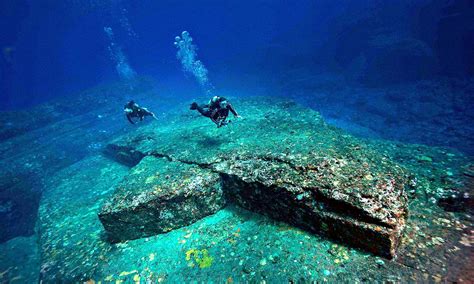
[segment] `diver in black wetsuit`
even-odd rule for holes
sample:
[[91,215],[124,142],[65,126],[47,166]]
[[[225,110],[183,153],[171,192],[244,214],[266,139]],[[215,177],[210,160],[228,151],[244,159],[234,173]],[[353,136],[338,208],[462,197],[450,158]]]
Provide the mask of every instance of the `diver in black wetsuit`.
[[136,122],[131,118],[139,118],[140,121],[143,121],[144,117],[148,116],[152,116],[154,119],[158,120],[154,113],[148,110],[147,108],[141,107],[136,103],[132,100],[131,101],[127,103],[124,107],[124,112],[128,120],[131,124],[135,124]]
[[190,107],[191,110],[196,110],[204,116],[209,118],[216,124],[218,128],[226,125],[232,121],[226,121],[230,110],[235,118],[241,118],[225,97],[214,96],[209,102],[208,104],[199,105],[195,102],[192,103]]

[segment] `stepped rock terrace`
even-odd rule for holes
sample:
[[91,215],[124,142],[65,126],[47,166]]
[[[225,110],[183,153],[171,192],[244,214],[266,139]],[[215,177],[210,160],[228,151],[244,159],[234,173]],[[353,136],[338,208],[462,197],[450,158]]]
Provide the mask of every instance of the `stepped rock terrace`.
[[368,144],[326,124],[318,113],[289,101],[272,98],[259,97],[240,100],[236,106],[242,113],[245,119],[233,122],[228,127],[217,129],[205,118],[197,116],[193,113],[178,113],[159,124],[150,124],[131,134],[120,137],[109,144],[106,151],[109,156],[132,167],[129,173],[117,187],[114,196],[104,204],[99,216],[110,240],[115,242],[144,237],[167,232],[190,224],[221,209],[229,202],[247,209],[313,232],[324,235],[334,240],[390,258],[395,255],[408,216],[407,199],[404,189],[408,182],[408,177],[402,168],[387,157],[371,149]]

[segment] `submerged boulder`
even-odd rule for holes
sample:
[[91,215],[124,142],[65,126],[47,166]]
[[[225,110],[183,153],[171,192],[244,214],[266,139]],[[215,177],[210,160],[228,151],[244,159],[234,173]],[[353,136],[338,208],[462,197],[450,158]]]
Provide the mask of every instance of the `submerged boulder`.
[[[400,240],[408,213],[406,195],[404,189],[407,179],[404,170],[381,153],[374,151],[364,142],[326,124],[318,113],[289,101],[272,98],[244,98],[233,103],[246,119],[231,123],[228,127],[218,129],[206,118],[177,111],[175,116],[159,125],[151,124],[112,142],[107,148],[108,155],[128,164],[136,165],[118,188],[114,196],[104,207],[99,216],[106,230],[113,240],[125,240],[168,231],[191,223],[221,208],[225,202],[231,202],[248,209],[314,232],[320,233],[338,241],[388,257],[394,256]],[[164,188],[163,192],[156,192],[153,188]],[[164,211],[172,214],[163,215]]]
[[270,156],[256,157],[246,160],[230,161],[217,168],[223,178],[224,190],[230,201],[245,208],[303,228],[311,231],[318,232],[344,243],[365,249],[377,254],[388,256],[394,256],[407,214],[403,185],[403,179],[398,178],[396,172],[382,172],[344,157],[323,157],[313,154],[290,158],[275,158]]
[[150,156],[144,158],[117,187],[113,198],[106,203],[99,214],[99,218],[106,230],[111,241],[121,241],[140,238],[170,231],[190,224],[221,209],[225,205],[218,174],[202,169],[196,166]]

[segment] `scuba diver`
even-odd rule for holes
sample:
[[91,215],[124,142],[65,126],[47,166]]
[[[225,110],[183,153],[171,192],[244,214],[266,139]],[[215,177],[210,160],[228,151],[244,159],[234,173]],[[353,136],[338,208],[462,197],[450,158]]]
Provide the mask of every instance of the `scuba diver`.
[[225,126],[231,122],[230,120],[226,121],[230,110],[235,118],[241,118],[225,97],[214,96],[209,102],[209,104],[199,105],[195,102],[192,103],[190,107],[191,110],[196,110],[202,115],[209,118],[216,124],[218,128]]
[[136,103],[132,100],[131,101],[127,103],[124,107],[124,111],[126,116],[128,120],[131,124],[136,124],[136,122],[131,118],[139,118],[139,121],[143,121],[144,117],[147,116],[151,116],[155,119],[158,120],[154,113],[148,110],[147,108],[141,107]]

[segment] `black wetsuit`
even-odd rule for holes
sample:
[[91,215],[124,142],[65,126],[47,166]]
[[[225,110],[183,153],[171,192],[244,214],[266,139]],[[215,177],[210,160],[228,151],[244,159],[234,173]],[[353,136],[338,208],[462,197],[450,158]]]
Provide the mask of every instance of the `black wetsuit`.
[[144,117],[147,116],[151,116],[156,117],[153,113],[149,111],[145,108],[140,107],[139,105],[132,101],[131,101],[124,106],[124,110],[130,109],[132,111],[130,112],[126,112],[126,116],[128,120],[131,124],[135,124],[135,122],[131,119],[134,118],[139,118],[140,121],[143,121]]
[[[218,97],[218,99],[207,104],[199,105],[196,104],[195,107],[203,116],[208,117],[219,127],[225,125],[226,120],[230,111],[234,116],[239,116],[233,107],[230,103],[229,103],[226,98],[222,97]],[[220,107],[220,102],[227,101],[227,106],[224,108]]]

